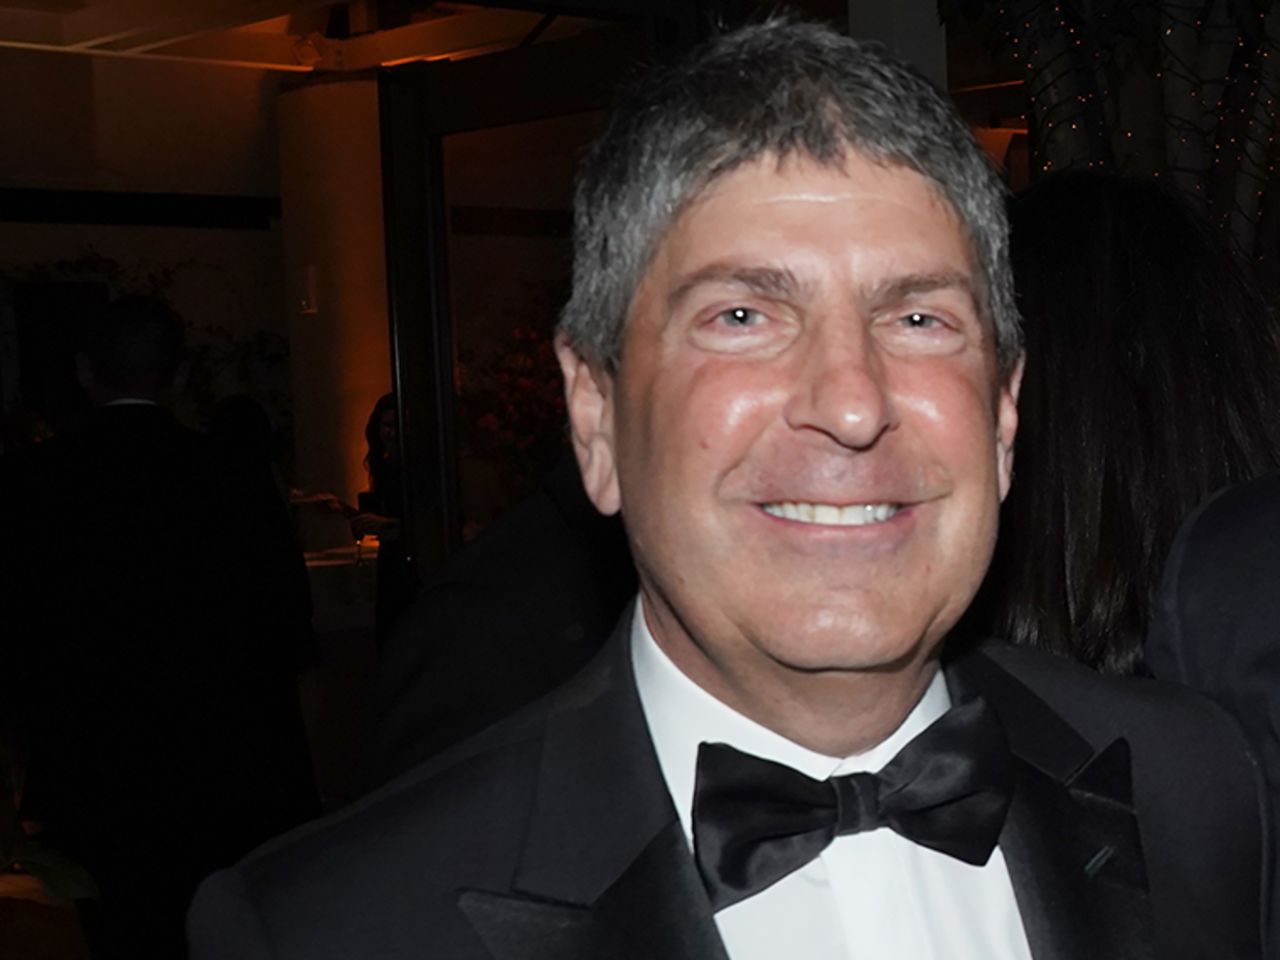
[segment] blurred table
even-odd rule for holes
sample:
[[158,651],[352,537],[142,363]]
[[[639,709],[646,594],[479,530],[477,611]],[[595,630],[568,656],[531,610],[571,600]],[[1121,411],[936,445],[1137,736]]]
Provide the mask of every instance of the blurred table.
[[314,608],[313,626],[317,633],[328,633],[358,629],[373,630],[376,589],[376,565],[378,546],[376,538],[367,537],[359,543],[304,553],[311,588]]

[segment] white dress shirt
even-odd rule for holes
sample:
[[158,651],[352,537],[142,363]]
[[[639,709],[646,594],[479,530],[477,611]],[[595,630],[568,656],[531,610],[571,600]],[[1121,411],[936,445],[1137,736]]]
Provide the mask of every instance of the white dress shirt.
[[[816,860],[766,889],[717,913],[716,922],[731,960],[969,960],[1030,960],[1030,953],[1003,857],[998,847],[984,866],[974,866],[903,839],[887,828],[837,838]],[[693,790],[699,743],[720,741],[747,753],[792,767],[814,779],[880,769],[909,741],[950,708],[950,697],[940,671],[896,732],[871,750],[843,759],[816,754],[737,713],[688,679],[655,643],[638,601],[632,627],[632,655],[640,699],[667,786],[691,847]]]

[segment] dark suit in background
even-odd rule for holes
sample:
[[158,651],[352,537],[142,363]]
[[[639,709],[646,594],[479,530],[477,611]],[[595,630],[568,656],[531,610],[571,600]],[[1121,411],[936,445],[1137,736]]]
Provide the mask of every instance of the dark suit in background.
[[1145,649],[1149,668],[1157,676],[1202,690],[1223,705],[1238,720],[1260,761],[1270,797],[1273,846],[1280,835],[1280,673],[1280,475],[1272,475],[1225,490],[1207,502],[1185,521],[1170,553],[1156,615]]
[[424,587],[384,647],[371,699],[372,724],[364,766],[365,786],[376,786],[556,687],[589,661],[635,590],[635,575],[620,522],[597,513],[584,493],[576,464],[566,452],[534,493],[497,519]]
[[181,956],[184,906],[202,876],[318,811],[294,675],[309,642],[310,595],[302,559],[266,463],[220,457],[204,437],[180,426],[160,405],[131,403],[98,408],[88,424],[3,463],[4,559],[2,575],[6,696],[17,696],[16,721],[27,761],[23,814],[44,824],[44,840],[88,867],[102,889],[102,901],[86,914],[87,930],[101,955],[137,958]]
[[[402,778],[348,812],[302,829],[204,884],[190,916],[194,960],[338,960],[342,958],[486,960],[587,960],[635,958],[710,960],[724,955],[711,911],[651,746],[632,676],[626,618],[606,648],[587,670],[548,698]],[[1016,757],[1017,788],[1000,841],[1034,958],[1107,960],[1258,957],[1262,954],[1258,892],[1264,857],[1254,770],[1235,726],[1211,705],[1169,684],[1110,680],[1034,651],[990,645],[946,667],[953,698],[981,693],[998,712]]]

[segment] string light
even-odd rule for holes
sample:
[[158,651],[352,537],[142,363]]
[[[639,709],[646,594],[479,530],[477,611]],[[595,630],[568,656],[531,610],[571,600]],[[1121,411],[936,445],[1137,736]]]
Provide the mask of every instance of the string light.
[[1221,6],[1162,4],[1157,45],[1158,62],[1151,71],[1166,112],[1163,163],[1151,161],[1162,140],[1126,122],[1134,87],[1127,81],[1124,91],[1108,89],[1109,64],[1125,54],[1119,48],[1135,39],[1135,35],[1110,36],[1115,18],[1090,13],[1091,6],[1030,1],[1023,4],[1003,2],[997,7],[997,32],[1014,61],[1026,64],[1027,127],[1031,130],[1035,169],[1046,172],[1064,166],[1140,168],[1157,178],[1167,173],[1218,211],[1224,223],[1255,223],[1276,167],[1277,97],[1280,77],[1271,77],[1271,51],[1278,46],[1265,16],[1272,10],[1280,23],[1280,4],[1269,3],[1255,11],[1262,28],[1257,34]]

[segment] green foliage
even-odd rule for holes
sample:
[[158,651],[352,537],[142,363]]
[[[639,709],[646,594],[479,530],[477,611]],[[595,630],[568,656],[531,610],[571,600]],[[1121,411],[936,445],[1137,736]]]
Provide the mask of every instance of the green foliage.
[[156,265],[137,263],[128,266],[113,258],[102,255],[91,247],[85,247],[76,257],[5,270],[0,276],[5,279],[29,282],[90,282],[106,284],[111,297],[127,294],[164,296],[178,273],[195,265],[195,261],[190,259],[171,264]]

